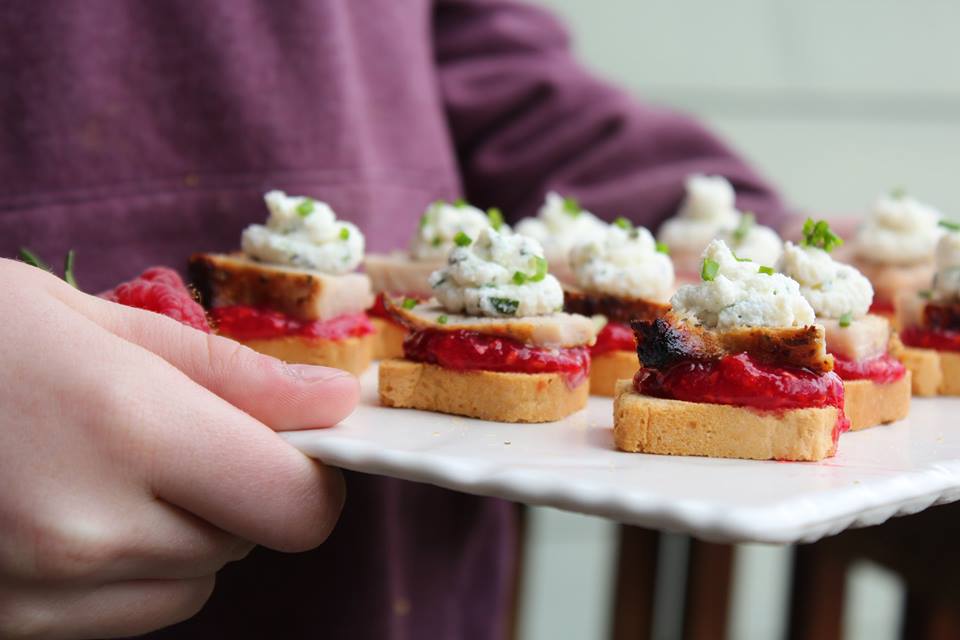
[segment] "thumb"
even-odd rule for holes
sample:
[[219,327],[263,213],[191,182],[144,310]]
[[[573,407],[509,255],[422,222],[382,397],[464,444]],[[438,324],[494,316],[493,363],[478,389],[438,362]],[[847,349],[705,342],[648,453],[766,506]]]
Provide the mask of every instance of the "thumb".
[[159,314],[117,304],[85,295],[91,309],[87,315],[113,333],[160,356],[196,382],[275,430],[288,430],[332,426],[353,412],[359,397],[359,381],[350,373],[334,368],[300,364],[287,364],[275,358],[261,354],[231,339],[201,332]]

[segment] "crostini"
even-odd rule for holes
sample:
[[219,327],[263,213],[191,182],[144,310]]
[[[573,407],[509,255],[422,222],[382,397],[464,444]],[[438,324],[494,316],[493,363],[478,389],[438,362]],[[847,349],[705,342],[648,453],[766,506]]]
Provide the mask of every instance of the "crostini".
[[960,395],[960,225],[945,220],[942,224],[947,231],[938,242],[935,254],[935,274],[930,288],[916,293],[905,292],[896,299],[897,315],[901,327],[900,336],[903,345],[899,350],[899,357],[913,374],[913,394],[921,396],[946,395]]
[[873,298],[873,290],[868,279],[854,267],[836,262],[829,253],[844,242],[831,231],[827,222],[808,219],[803,229],[803,241],[799,246],[788,242],[778,270],[799,283],[801,292],[815,311],[818,323],[824,327],[827,349],[834,357],[834,370],[844,382],[845,414],[851,422],[851,430],[858,430],[903,419],[909,412],[911,393],[911,376],[902,363],[890,354],[891,331],[888,319],[881,316],[868,314]]
[[505,236],[488,227],[476,239],[462,236],[448,258],[446,267],[431,274],[430,281],[436,300],[420,303],[410,299],[386,299],[387,308],[410,332],[404,341],[404,358],[381,360],[379,371],[379,398],[384,406],[428,410],[502,422],[545,422],[557,420],[583,408],[588,398],[590,361],[589,348],[595,338],[595,324],[587,317],[562,313],[563,293],[558,281],[547,272],[547,263],[539,243],[522,235]]
[[371,362],[374,329],[365,312],[373,300],[368,276],[354,272],[362,260],[365,242],[361,231],[351,223],[338,220],[328,204],[307,197],[287,195],[280,191],[270,191],[264,197],[270,213],[266,225],[252,224],[243,231],[240,252],[225,254],[202,253],[193,255],[189,263],[191,278],[218,332],[261,352],[292,363],[317,364],[340,368],[358,374],[365,370]]
[[852,242],[854,258],[851,262],[871,281],[875,294],[871,312],[895,320],[895,300],[903,292],[916,293],[927,288],[934,273],[933,255],[943,230],[938,224],[942,217],[941,212],[899,191],[878,197]]
[[629,323],[633,320],[652,320],[666,313],[669,307],[667,301],[673,292],[674,282],[673,266],[665,245],[656,242],[650,232],[642,227],[634,227],[626,218],[618,218],[607,229],[603,237],[582,242],[570,249],[570,264],[577,286],[565,286],[565,311],[591,317],[597,323],[599,331],[596,342],[591,349],[590,390],[592,395],[613,396],[617,380],[632,378],[638,368],[634,335]]
[[614,442],[622,451],[753,459],[820,460],[835,453],[840,433],[847,429],[842,381],[833,370],[833,357],[827,353],[823,327],[815,324],[815,314],[794,280],[756,263],[738,260],[722,240],[713,240],[702,255],[701,283],[681,286],[671,299],[671,311],[662,319],[634,322],[640,368],[633,380],[618,381],[614,403]]
[[496,207],[484,212],[459,198],[453,202],[437,201],[430,204],[420,218],[419,224],[407,251],[397,251],[387,254],[366,254],[363,267],[370,279],[376,299],[368,313],[375,328],[374,359],[400,358],[403,352],[402,344],[407,332],[387,311],[384,302],[385,295],[402,296],[407,299],[423,301],[433,296],[428,281],[430,274],[442,267],[457,237],[477,237],[484,228],[491,227],[503,233],[509,233],[509,226],[505,224],[502,213]]

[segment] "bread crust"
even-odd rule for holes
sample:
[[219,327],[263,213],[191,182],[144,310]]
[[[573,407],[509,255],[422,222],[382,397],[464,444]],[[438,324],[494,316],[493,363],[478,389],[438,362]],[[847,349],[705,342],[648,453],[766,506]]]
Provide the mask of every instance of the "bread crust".
[[465,416],[499,422],[539,423],[559,420],[585,407],[589,392],[589,385],[585,381],[571,390],[561,374],[533,374],[480,371],[457,371],[430,364],[420,363],[402,359],[389,359],[381,362],[379,369],[379,395],[382,406],[426,410]]
[[960,353],[929,349],[901,346],[891,353],[900,360],[912,375],[912,389],[913,395],[924,397],[941,395],[960,396]]
[[614,397],[617,380],[627,379],[631,380],[639,368],[639,362],[634,350],[614,350],[591,357],[590,386],[591,395]]
[[375,338],[373,350],[373,360],[381,360],[403,357],[403,342],[408,332],[404,327],[385,319],[377,317],[371,317],[370,319],[375,328]]
[[340,340],[332,340],[294,336],[288,336],[266,339],[240,340],[241,343],[261,353],[272,356],[289,363],[320,365],[341,369],[357,375],[362,373],[371,365],[375,336],[371,334],[359,337],[351,337]]
[[834,437],[838,414],[835,407],[797,409],[781,411],[759,411],[741,407],[655,398],[637,393],[631,381],[623,380],[617,384],[614,402],[614,442],[619,450],[630,452],[768,460],[817,461],[833,455],[837,447]]
[[909,411],[911,392],[911,374],[908,370],[901,379],[887,384],[879,384],[869,380],[854,380],[844,381],[844,410],[851,423],[851,430],[859,430],[900,420],[906,417]]

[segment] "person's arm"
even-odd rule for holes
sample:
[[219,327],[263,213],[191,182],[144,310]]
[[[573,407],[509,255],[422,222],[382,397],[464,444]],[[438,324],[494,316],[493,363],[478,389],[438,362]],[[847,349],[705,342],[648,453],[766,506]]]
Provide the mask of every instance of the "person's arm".
[[721,175],[730,179],[738,193],[738,207],[757,212],[762,222],[778,225],[784,217],[781,202],[764,180],[715,136],[690,117],[642,103],[593,76],[574,60],[565,30],[551,15],[539,9],[510,0],[440,0],[435,7],[434,34],[441,89],[464,177],[466,195],[480,206],[499,206],[513,218],[534,213],[548,189],[578,197],[583,205],[608,219],[622,214],[652,228],[674,213],[682,197],[684,177],[695,172]]

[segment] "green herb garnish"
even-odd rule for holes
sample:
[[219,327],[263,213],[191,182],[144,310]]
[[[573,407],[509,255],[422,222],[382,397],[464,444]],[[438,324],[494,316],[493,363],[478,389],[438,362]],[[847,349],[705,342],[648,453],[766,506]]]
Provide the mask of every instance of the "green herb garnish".
[[939,220],[938,225],[950,231],[960,231],[960,223],[948,220]]
[[350,235],[350,233],[349,228],[345,227],[341,227],[339,234],[340,239],[345,241],[349,239]]
[[443,241],[440,235],[436,236],[432,239],[431,244],[433,247],[437,247],[441,246]]
[[898,200],[903,199],[907,194],[906,188],[902,186],[894,187],[890,192],[890,197]]
[[660,253],[667,254],[669,255],[669,247],[665,242],[656,241],[656,251]]
[[843,245],[844,241],[838,236],[830,230],[829,225],[825,220],[815,221],[811,218],[808,218],[803,227],[803,240],[801,244],[805,246],[811,246],[819,248],[828,253],[839,246]]
[[36,267],[49,272],[53,271],[46,263],[30,250],[22,246],[19,251],[19,258],[25,263],[31,266]]
[[701,277],[703,281],[713,281],[718,273],[719,269],[719,263],[713,259],[706,258],[703,262],[701,270]]
[[495,297],[489,298],[491,306],[499,313],[505,315],[515,315],[519,305],[519,301],[514,299]]
[[582,211],[578,200],[572,197],[563,197],[563,208],[566,213],[570,215],[575,217],[579,215]]
[[311,198],[307,197],[302,200],[296,207],[296,211],[299,216],[305,218],[315,211],[315,201]]
[[746,212],[741,217],[737,227],[732,234],[732,240],[737,244],[741,244],[755,225],[755,215],[751,212]]
[[429,214],[425,213],[421,216],[419,223],[419,227],[422,231],[425,227],[428,223],[428,215]]
[[741,258],[737,256],[735,252],[731,250],[731,253],[737,262],[752,262],[752,260],[748,258]]
[[470,245],[474,241],[471,237],[462,231],[459,231],[454,238],[454,243],[459,247],[465,247]]
[[775,271],[772,267],[766,266],[760,266],[757,272],[768,275],[772,275],[776,272]]
[[446,315],[439,315],[437,319],[437,323],[443,325],[444,325],[448,323],[448,316]]
[[457,208],[461,208],[466,207],[468,203],[465,199],[461,197],[462,198],[458,198],[453,202],[453,206]]
[[617,218],[613,222],[614,225],[624,230],[628,230],[632,229],[632,224],[630,220],[622,216]]
[[75,251],[71,249],[69,249],[65,257],[64,264],[64,279],[67,283],[75,288],[79,288],[74,273]]
[[487,216],[491,227],[495,230],[499,231],[504,223],[504,218],[500,209],[496,207],[492,207],[487,210]]
[[841,328],[845,328],[849,327],[852,321],[852,312],[848,312],[844,314],[839,318],[839,325]]
[[932,290],[921,290],[917,292],[918,297],[919,297],[923,299],[930,299],[934,296]]
[[531,282],[540,282],[546,277],[548,270],[548,263],[546,259],[539,256],[534,257],[536,269],[534,275],[529,278]]
[[401,305],[403,309],[411,310],[415,308],[419,303],[418,299],[410,298],[404,298]]

